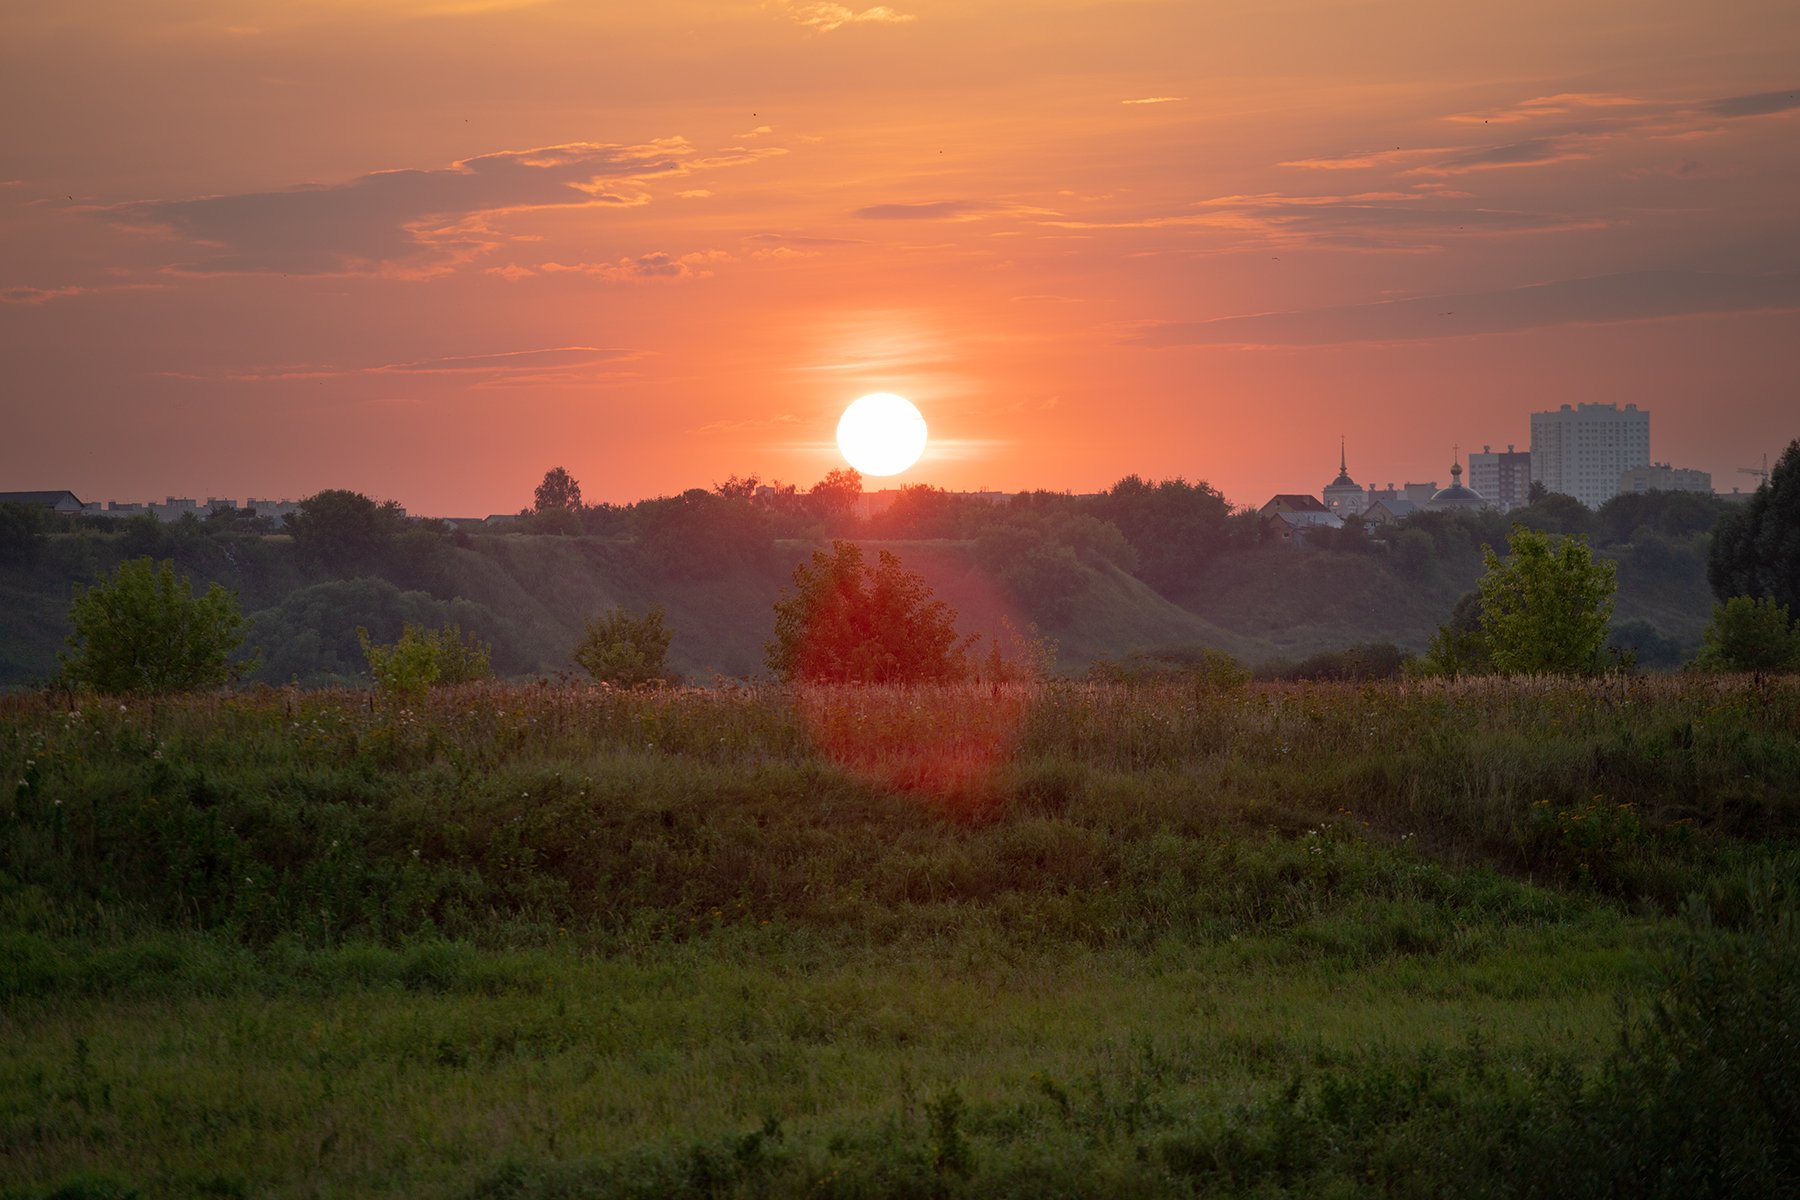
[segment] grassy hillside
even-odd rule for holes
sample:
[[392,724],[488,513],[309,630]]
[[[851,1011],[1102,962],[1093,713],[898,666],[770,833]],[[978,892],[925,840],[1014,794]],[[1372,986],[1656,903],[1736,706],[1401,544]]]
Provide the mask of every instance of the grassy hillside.
[[1253,638],[1268,648],[1266,656],[1298,657],[1313,651],[1386,640],[1416,651],[1424,649],[1461,594],[1473,587],[1480,574],[1479,564],[1468,560],[1434,565],[1414,578],[1397,571],[1385,556],[1310,550],[1282,544],[1271,544],[1241,553],[1208,574],[1184,599],[1186,605],[1242,638]]
[[[584,622],[616,604],[640,611],[661,604],[675,633],[669,665],[689,679],[760,674],[774,605],[794,566],[822,543],[785,540],[707,572],[660,560],[652,548],[626,539],[509,533],[456,539],[416,536],[362,571],[325,571],[284,535],[171,536],[159,548],[201,587],[216,581],[237,592],[251,621],[249,648],[261,653],[264,682],[330,683],[360,677],[364,669],[354,630],[364,625],[377,640],[392,640],[404,622],[457,622],[495,645],[495,668],[510,676],[568,671]],[[984,562],[978,541],[961,539],[883,541],[960,613],[964,631],[989,636],[1036,625],[1059,647],[1058,669],[1074,674],[1096,659],[1209,645],[1252,663],[1375,641],[1420,650],[1481,571],[1475,547],[1465,543],[1402,571],[1395,556],[1269,545],[1236,548],[1213,559],[1192,584],[1165,597],[1111,561],[1069,554],[1060,562],[1066,596],[1052,615],[1034,622],[1034,590]],[[0,687],[49,678],[68,630],[67,609],[72,586],[103,578],[136,547],[119,534],[85,531],[53,536],[39,562],[0,570],[0,600],[8,614],[0,639]],[[1609,551],[1620,563],[1617,620],[1644,619],[1682,647],[1694,647],[1711,608],[1701,548],[1652,538]]]
[[29,696],[1,700],[0,956],[0,1197],[359,1196],[526,1200],[614,1197],[1469,1196],[1782,1194],[1800,1169],[1797,912],[1800,691],[1791,680],[1617,680],[1367,686],[1154,687],[618,691],[499,684],[438,692],[416,709],[369,705],[367,692],[288,691],[63,708]]

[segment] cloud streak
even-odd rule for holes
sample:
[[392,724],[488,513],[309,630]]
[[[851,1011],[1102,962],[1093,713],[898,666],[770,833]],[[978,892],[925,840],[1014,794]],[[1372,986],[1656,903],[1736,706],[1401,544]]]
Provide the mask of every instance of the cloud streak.
[[1791,89],[1784,91],[1761,93],[1720,99],[1703,106],[1705,111],[1717,116],[1732,118],[1752,117],[1785,113],[1800,109],[1800,89]]
[[706,278],[712,274],[710,264],[729,259],[730,254],[719,250],[707,250],[676,256],[660,250],[633,257],[627,256],[611,262],[565,264],[554,262],[543,263],[538,269],[545,274],[579,273],[613,282],[673,282]]
[[188,199],[133,202],[96,210],[117,225],[161,234],[195,246],[201,257],[173,268],[183,273],[426,274],[442,272],[480,256],[508,241],[496,224],[504,217],[539,209],[567,207],[628,207],[649,202],[646,181],[749,161],[781,150],[744,151],[704,159],[682,138],[670,138],[639,145],[576,143],[479,155],[438,169],[406,169],[374,172],[340,183]]
[[615,373],[615,368],[646,356],[643,350],[577,345],[526,349],[361,365],[305,364],[195,372],[167,372],[167,377],[193,381],[244,383],[322,382],[355,378],[449,378],[466,380],[476,386],[568,381]]
[[1552,326],[1620,323],[1711,314],[1800,309],[1800,272],[1744,275],[1665,270],[1631,272],[1556,281],[1508,289],[1432,296],[1305,310],[1242,315],[1197,322],[1158,322],[1140,326],[1124,340],[1131,344],[1152,347],[1201,346],[1261,348],[1393,343],[1519,331]]
[[861,219],[876,220],[926,220],[931,221],[968,220],[996,210],[999,206],[989,202],[966,200],[944,200],[931,202],[878,204],[855,209],[850,215]]
[[1043,222],[1047,227],[1077,230],[1112,230],[1188,228],[1209,229],[1265,244],[1310,246],[1355,250],[1432,250],[1458,238],[1514,235],[1601,227],[1603,222],[1550,213],[1487,207],[1418,192],[1366,192],[1335,195],[1296,195],[1277,193],[1217,197],[1196,204],[1190,211],[1114,220],[1052,220]]
[[875,6],[858,11],[839,3],[790,3],[789,12],[794,22],[822,33],[828,33],[849,25],[864,24],[902,24],[916,21],[916,16],[901,13],[886,5]]

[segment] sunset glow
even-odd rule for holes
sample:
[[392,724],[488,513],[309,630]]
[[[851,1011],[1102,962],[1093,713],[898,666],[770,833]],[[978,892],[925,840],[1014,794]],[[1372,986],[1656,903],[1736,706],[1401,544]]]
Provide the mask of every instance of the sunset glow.
[[846,461],[864,475],[882,477],[894,475],[906,470],[918,461],[927,444],[927,425],[917,408],[903,397],[889,393],[872,393],[858,399],[846,409],[837,426],[837,443]]
[[15,121],[0,168],[0,352],[7,374],[0,473],[11,488],[71,488],[85,499],[302,495],[346,486],[445,516],[518,510],[549,465],[564,464],[596,501],[627,502],[749,473],[809,485],[838,463],[831,430],[848,398],[884,389],[910,396],[932,415],[929,482],[948,488],[1099,490],[1127,474],[1209,480],[1238,505],[1321,485],[1335,473],[1340,433],[1358,481],[1445,480],[1449,447],[1528,441],[1527,413],[1566,402],[1635,403],[1655,414],[1653,456],[1710,471],[1725,489],[1792,436],[1793,337],[1800,305],[1799,9],[1787,0],[1620,0],[1488,10],[1421,0],[1368,4],[932,0],[884,6],[705,0],[643,5],[421,0],[13,5],[0,20],[0,88]]

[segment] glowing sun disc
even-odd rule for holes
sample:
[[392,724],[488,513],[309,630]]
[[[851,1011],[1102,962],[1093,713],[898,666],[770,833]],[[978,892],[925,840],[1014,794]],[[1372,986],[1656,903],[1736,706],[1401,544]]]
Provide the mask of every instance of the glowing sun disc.
[[857,399],[844,411],[837,428],[837,442],[843,456],[860,474],[887,477],[904,471],[919,459],[927,443],[927,426],[918,409],[903,397],[889,393],[873,393]]

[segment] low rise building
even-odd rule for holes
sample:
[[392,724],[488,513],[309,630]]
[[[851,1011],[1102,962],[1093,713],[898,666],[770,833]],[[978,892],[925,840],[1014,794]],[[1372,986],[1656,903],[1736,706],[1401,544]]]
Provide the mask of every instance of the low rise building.
[[62,515],[79,514],[87,507],[72,492],[65,490],[50,491],[16,491],[0,492],[0,504],[18,504],[44,508]]
[[1710,473],[1695,469],[1675,468],[1665,462],[1627,469],[1620,474],[1618,490],[1621,494],[1655,491],[1676,491],[1706,493],[1712,493],[1712,481]]
[[1370,527],[1390,525],[1421,510],[1419,506],[1401,497],[1379,499],[1369,506],[1361,515],[1363,522]]

